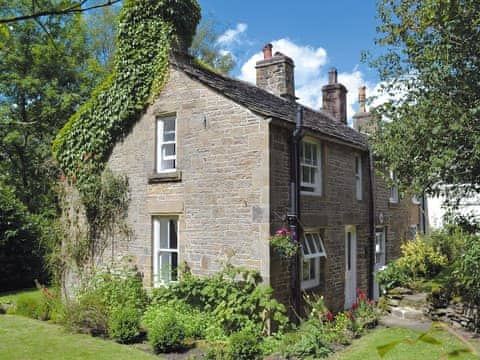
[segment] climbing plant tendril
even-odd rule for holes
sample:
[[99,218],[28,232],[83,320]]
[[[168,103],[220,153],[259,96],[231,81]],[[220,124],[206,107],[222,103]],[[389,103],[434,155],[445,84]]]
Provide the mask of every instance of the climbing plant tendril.
[[69,180],[73,182],[84,198],[95,191],[94,187],[116,142],[127,134],[141,114],[160,92],[168,78],[168,58],[170,50],[176,46],[186,46],[190,45],[200,18],[200,8],[196,0],[125,0],[120,16],[117,38],[117,50],[113,72],[93,93],[91,99],[81,106],[58,134],[53,144],[53,153]]

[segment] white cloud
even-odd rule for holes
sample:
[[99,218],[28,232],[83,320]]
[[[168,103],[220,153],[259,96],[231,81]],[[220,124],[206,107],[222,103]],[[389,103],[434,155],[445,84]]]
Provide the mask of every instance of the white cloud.
[[[328,61],[327,51],[323,47],[316,48],[309,46],[299,45],[288,39],[280,39],[272,42],[274,53],[278,51],[292,58],[295,63],[295,74],[296,96],[299,97],[299,102],[315,109],[320,109],[322,106],[322,88],[328,81],[328,68],[326,68]],[[339,82],[346,86],[348,91],[347,96],[347,115],[349,119],[355,114],[356,110],[353,106],[357,103],[358,97],[358,87],[366,85],[369,89],[374,86],[366,81],[363,74],[358,68],[354,68],[351,72],[340,72],[338,75]],[[263,58],[262,52],[258,52],[248,59],[241,67],[239,78],[248,82],[255,83],[256,76],[255,63]]]
[[240,35],[246,31],[248,27],[247,24],[242,23],[238,23],[234,29],[229,29],[227,30],[218,38],[217,43],[226,46],[231,45],[240,41],[239,39]]

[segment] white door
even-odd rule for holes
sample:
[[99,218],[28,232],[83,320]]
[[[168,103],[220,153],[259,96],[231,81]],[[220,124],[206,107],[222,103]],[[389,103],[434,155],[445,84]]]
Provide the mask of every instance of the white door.
[[[374,270],[374,274],[382,267],[386,264],[385,240],[385,228],[377,228],[375,235],[375,249]],[[374,292],[373,294],[376,301],[380,298],[380,288],[375,278],[374,285],[374,289],[373,287]]]
[[347,226],[345,236],[345,306],[344,304],[345,309],[350,308],[356,300],[357,269],[356,265],[357,261],[357,243],[356,226]]

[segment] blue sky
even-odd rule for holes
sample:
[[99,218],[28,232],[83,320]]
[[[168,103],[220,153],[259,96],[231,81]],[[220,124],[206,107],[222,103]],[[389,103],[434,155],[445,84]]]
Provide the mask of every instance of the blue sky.
[[335,66],[339,72],[339,79],[348,89],[349,119],[357,108],[356,102],[359,86],[366,85],[370,95],[374,92],[378,82],[376,73],[360,62],[361,50],[374,50],[375,27],[377,23],[374,0],[310,0],[306,1],[260,0],[200,0],[204,16],[214,18],[222,32],[220,47],[226,51],[230,51],[237,58],[237,66],[233,72],[234,76],[249,81],[254,81],[254,63],[259,59],[261,49],[266,42],[274,42],[274,51],[280,51],[293,58],[296,65],[296,85],[299,101],[317,109],[321,103],[321,86],[325,84],[328,70]]

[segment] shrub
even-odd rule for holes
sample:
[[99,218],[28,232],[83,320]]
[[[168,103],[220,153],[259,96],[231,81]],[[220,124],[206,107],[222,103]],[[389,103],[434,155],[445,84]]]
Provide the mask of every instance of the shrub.
[[237,268],[227,265],[225,269],[211,277],[205,278],[196,277],[187,272],[183,273],[180,281],[172,285],[167,289],[155,289],[152,298],[152,304],[165,304],[183,301],[194,309],[210,314],[228,335],[252,324],[256,324],[262,331],[266,331],[270,322],[275,323],[281,328],[287,323],[286,311],[284,306],[273,299],[273,291],[270,287],[259,285],[260,277],[258,272]]
[[241,330],[232,334],[229,339],[228,344],[227,353],[229,358],[233,360],[248,360],[255,359],[259,356],[261,352],[260,343],[261,334],[257,330],[253,328],[246,327]]
[[98,335],[105,336],[108,332],[108,312],[103,300],[98,294],[93,292],[91,293],[84,293],[80,298],[75,301],[68,301],[65,305],[65,313],[62,321],[64,325],[68,330],[83,333],[89,333],[96,336]]
[[410,281],[410,278],[408,274],[407,269],[399,265],[398,261],[393,261],[383,268],[375,273],[376,279],[380,286],[383,292],[385,292],[398,286],[407,286]]
[[439,250],[434,248],[425,238],[418,236],[415,241],[408,241],[401,245],[402,257],[397,260],[397,263],[400,268],[406,269],[408,274],[415,280],[416,280],[418,276],[424,276],[430,278],[438,273],[443,267],[447,265],[448,261],[447,257],[439,252]]
[[325,329],[321,324],[316,321],[311,321],[311,320],[303,323],[300,328],[298,341],[291,347],[286,349],[285,355],[288,357],[303,358],[320,358],[328,356],[332,351],[325,339]]
[[139,310],[134,308],[128,307],[122,308],[115,308],[110,314],[108,321],[108,332],[110,336],[117,341],[121,343],[131,343],[138,337],[139,333],[139,326],[141,314]]
[[40,292],[26,292],[18,295],[15,302],[15,314],[35,319],[46,320],[48,317],[47,309],[43,300]]
[[166,310],[160,313],[155,311],[151,313],[147,312],[144,318],[144,322],[148,325],[148,339],[155,353],[162,353],[171,352],[180,349],[184,346],[185,334],[185,329],[182,323],[177,319],[173,310],[167,311]]
[[469,235],[460,227],[451,225],[446,228],[440,231],[434,231],[429,237],[425,237],[425,241],[429,244],[435,249],[436,249],[447,258],[448,263],[451,264],[461,253],[462,255],[465,245],[465,237]]
[[454,266],[453,276],[457,290],[464,300],[476,304],[480,303],[480,236],[469,236],[466,240],[466,245],[464,253],[459,256]]

